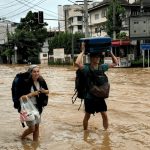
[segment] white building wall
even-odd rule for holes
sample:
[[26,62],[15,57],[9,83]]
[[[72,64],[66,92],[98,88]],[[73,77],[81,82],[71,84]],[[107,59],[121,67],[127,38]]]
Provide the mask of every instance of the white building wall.
[[[106,9],[100,9],[98,10],[93,11],[88,15],[90,16],[89,19],[89,23],[91,35],[93,37],[100,36],[104,36],[107,34],[102,30],[101,29],[101,25],[102,23],[106,21],[106,17],[102,15],[102,11],[106,11]],[[98,32],[96,33],[95,31],[97,27]],[[101,32],[99,31],[101,30]]]
[[[60,27],[61,32],[62,31],[65,31],[65,19],[64,15],[63,6],[62,5],[58,5],[58,23]],[[63,20],[64,20],[64,21],[63,22]]]
[[1,20],[0,23],[0,44],[3,44],[7,42],[8,41],[7,34],[7,30],[9,33],[14,32],[14,31],[16,27],[13,27],[12,24],[14,23],[6,20]]

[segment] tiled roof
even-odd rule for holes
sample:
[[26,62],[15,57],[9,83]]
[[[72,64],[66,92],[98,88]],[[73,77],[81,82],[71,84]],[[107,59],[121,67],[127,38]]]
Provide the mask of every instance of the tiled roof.
[[[118,0],[118,2],[120,2],[122,4],[128,4],[128,0]],[[112,0],[103,0],[102,3],[108,3]]]
[[[89,9],[89,11],[91,11],[97,9],[101,7],[108,6],[110,4],[111,0],[104,0],[97,5]],[[128,3],[129,5],[128,0],[119,0],[117,1],[121,3],[120,4],[124,5],[128,5]]]

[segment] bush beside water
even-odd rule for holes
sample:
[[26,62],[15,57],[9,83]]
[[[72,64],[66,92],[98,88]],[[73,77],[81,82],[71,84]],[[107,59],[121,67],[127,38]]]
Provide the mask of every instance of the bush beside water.
[[[137,59],[131,62],[131,67],[143,67],[143,58],[139,58],[141,59]],[[145,59],[144,62],[144,66],[147,67],[148,67],[148,59]]]

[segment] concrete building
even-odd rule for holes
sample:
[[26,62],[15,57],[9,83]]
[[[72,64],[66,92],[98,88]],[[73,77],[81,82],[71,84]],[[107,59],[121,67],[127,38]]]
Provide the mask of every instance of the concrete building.
[[7,33],[9,33],[14,32],[14,31],[16,27],[16,23],[6,20],[0,20],[0,45],[1,45],[7,42],[8,40]]
[[[59,10],[58,14],[61,14],[61,16],[59,15],[60,17],[63,16],[63,19],[59,19],[61,18],[57,19],[59,20],[60,28],[62,31],[66,31],[74,33],[79,32],[84,32],[83,16],[83,6],[81,5],[65,5],[63,6],[59,5],[58,8],[58,12]],[[62,21],[63,20],[65,21]]]
[[[106,16],[107,12],[110,2],[110,0],[104,0],[98,4],[95,6],[94,6],[88,10],[89,16],[89,23],[90,35],[91,37],[100,36],[105,36],[107,34],[104,29],[105,27],[105,22],[107,21]],[[125,8],[126,12],[125,10],[125,17],[122,23],[123,26],[122,31],[129,33],[128,32],[128,28],[127,30],[128,23],[129,23],[127,19],[129,15],[130,11],[130,7],[128,2],[126,1],[128,0],[120,0],[120,2],[121,6]]]
[[[59,27],[61,31],[67,31],[73,33],[79,32],[83,33],[85,32],[84,15],[84,7],[83,3],[79,3],[81,4],[65,5],[58,5],[58,16],[59,14],[58,21]],[[91,8],[92,7],[92,3],[88,3],[88,8]]]
[[[17,24],[13,22],[6,20],[2,18],[1,17],[0,24],[0,63],[7,63],[8,59],[8,58],[3,56],[2,58],[1,54],[3,51],[5,47],[5,43],[9,42],[8,41],[8,33],[13,33],[15,29]],[[16,57],[15,56],[17,55],[13,56],[13,61]],[[15,51],[15,48],[14,49]],[[16,51],[15,52],[16,54]]]

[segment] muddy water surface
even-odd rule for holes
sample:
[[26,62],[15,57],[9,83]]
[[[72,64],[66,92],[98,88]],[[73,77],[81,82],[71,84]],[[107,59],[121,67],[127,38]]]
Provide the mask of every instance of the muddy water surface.
[[110,80],[111,86],[110,96],[107,100],[109,121],[110,126],[108,131],[103,131],[102,122],[100,114],[96,114],[95,116],[91,116],[89,123],[89,131],[83,133],[82,122],[84,114],[84,107],[82,106],[80,110],[77,110],[80,104],[79,100],[73,105],[71,101],[72,94],[73,96],[75,71],[72,67],[55,67],[41,66],[41,72],[46,80],[50,90],[48,106],[44,109],[42,116],[42,122],[40,128],[40,137],[39,142],[35,143],[31,141],[32,137],[30,135],[28,140],[22,141],[18,138],[24,129],[21,125],[19,119],[19,115],[13,107],[13,104],[11,98],[11,84],[15,74],[26,69],[27,66],[0,65],[0,113],[1,111],[0,120],[0,150],[150,150],[150,75],[150,69],[146,69],[138,68],[134,69],[128,68],[125,69],[121,68],[114,68],[109,70],[107,74]]

